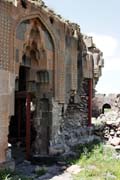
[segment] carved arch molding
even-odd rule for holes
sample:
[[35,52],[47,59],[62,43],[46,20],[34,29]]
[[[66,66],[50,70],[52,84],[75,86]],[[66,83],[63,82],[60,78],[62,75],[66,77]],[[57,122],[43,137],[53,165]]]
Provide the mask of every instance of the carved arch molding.
[[34,68],[36,68],[40,70],[46,70],[48,69],[47,64],[48,56],[49,52],[52,52],[53,54],[53,58],[52,60],[54,64],[54,44],[50,34],[45,26],[41,23],[40,19],[36,17],[36,18],[27,19],[22,21],[17,27],[16,29],[15,48],[15,54],[16,60],[15,58],[16,63],[17,63]]

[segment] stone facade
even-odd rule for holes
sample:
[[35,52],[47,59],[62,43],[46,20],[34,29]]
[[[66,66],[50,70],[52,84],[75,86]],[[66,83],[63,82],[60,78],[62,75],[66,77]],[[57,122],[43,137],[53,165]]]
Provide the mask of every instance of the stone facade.
[[[101,70],[104,64],[102,52],[94,45],[92,38],[82,34],[78,25],[65,20],[47,7],[42,1],[5,0],[0,0],[0,25],[1,29],[0,34],[0,104],[0,124],[1,122],[0,131],[1,134],[0,139],[0,162],[6,161],[6,153],[8,146],[8,141],[12,142],[12,136],[16,136],[12,131],[19,136],[23,136],[25,137],[23,130],[26,132],[29,127],[31,135],[31,142],[26,142],[31,144],[31,153],[35,155],[41,155],[56,154],[66,152],[70,150],[71,145],[77,144],[86,135],[85,128],[89,131],[87,126],[90,125],[91,111],[91,100],[94,94],[94,88],[101,74]],[[29,107],[26,100],[28,93],[30,94],[31,102],[31,130],[29,126],[25,126],[28,122]],[[25,116],[25,109],[27,109],[27,119]],[[16,141],[21,139],[17,138]]]

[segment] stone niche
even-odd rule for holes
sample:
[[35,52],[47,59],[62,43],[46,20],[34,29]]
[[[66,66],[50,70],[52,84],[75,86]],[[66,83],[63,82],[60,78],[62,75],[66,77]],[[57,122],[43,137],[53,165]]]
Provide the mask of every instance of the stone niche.
[[[46,32],[47,31],[43,30],[43,27],[40,22],[39,19],[35,18],[35,19],[28,20],[21,22],[17,28],[16,33],[16,35],[17,43],[16,43],[18,47],[16,48],[17,50],[17,55],[18,53],[18,49],[20,52],[19,51],[20,57],[20,61],[22,64],[23,65],[27,66],[31,66],[35,68],[44,69],[46,69],[47,63],[47,57],[46,44],[47,44],[45,40],[46,36]],[[16,61],[18,62],[18,56],[15,57],[17,57]],[[22,45],[22,48],[20,48],[20,45]]]

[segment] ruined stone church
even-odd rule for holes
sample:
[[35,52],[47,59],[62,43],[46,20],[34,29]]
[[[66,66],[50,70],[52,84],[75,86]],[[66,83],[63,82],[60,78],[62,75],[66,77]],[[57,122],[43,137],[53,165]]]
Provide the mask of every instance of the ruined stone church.
[[40,156],[62,154],[70,151],[73,146],[80,143],[86,137],[85,129],[89,130],[91,125],[92,101],[92,97],[94,96],[95,88],[101,74],[102,67],[104,66],[103,54],[96,46],[93,42],[92,37],[82,34],[79,25],[76,24],[64,19],[46,6],[44,2],[32,0],[0,0],[0,163],[8,161],[8,142],[13,147],[18,143],[25,147],[26,158],[28,159],[32,156]]

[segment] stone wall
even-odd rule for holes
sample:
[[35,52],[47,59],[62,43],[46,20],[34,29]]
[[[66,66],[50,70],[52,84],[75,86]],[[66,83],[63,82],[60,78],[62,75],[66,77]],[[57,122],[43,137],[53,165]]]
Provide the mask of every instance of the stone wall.
[[2,0],[0,3],[1,8],[0,9],[0,28],[1,26],[0,35],[0,44],[2,44],[2,46],[0,46],[0,69],[5,69],[3,70],[11,71],[12,69],[10,62],[11,59],[13,54],[12,54],[13,52],[11,44],[12,42],[12,35],[10,34],[14,33],[12,31],[12,26],[13,20],[11,16],[10,15],[11,5],[8,3],[5,4]]
[[[36,138],[34,143],[33,144],[34,154],[39,156],[41,154],[47,154],[47,152],[45,152],[45,149],[42,144],[42,141],[46,142],[46,138],[48,140],[47,144],[49,153],[53,155],[58,154],[65,153],[69,151],[73,146],[86,141],[91,132],[91,130],[88,126],[88,79],[83,79],[81,83],[81,91],[80,89],[81,94],[75,94],[74,101],[74,102],[69,101],[69,103],[67,104],[61,104],[57,102],[49,97],[47,97],[49,101],[48,107],[49,106],[48,110],[46,111],[45,112],[47,118],[46,120],[42,117],[44,112],[43,105],[41,104],[41,100],[45,98],[40,99],[42,98],[41,97],[37,97],[37,103],[36,101],[37,107],[34,118],[33,123],[35,128],[36,134]],[[43,129],[47,131],[47,134],[49,134],[49,137],[45,137],[45,133],[43,136]],[[41,124],[44,122],[45,120],[45,124]]]
[[8,146],[8,131],[10,116],[14,114],[14,100],[15,76],[13,72],[13,67],[14,67],[13,63],[11,66],[10,61],[13,54],[13,48],[11,51],[12,45],[11,47],[12,40],[11,36],[12,32],[12,19],[9,15],[11,7],[11,4],[7,3],[6,4],[2,1],[0,1],[0,28],[1,26],[0,33],[0,150],[1,148],[0,155],[0,163],[6,161],[7,156],[6,154]]
[[10,116],[14,114],[14,93],[13,95],[14,89],[14,84],[15,78],[13,74],[9,72],[4,70],[0,70],[0,115],[1,113],[0,118],[0,149],[1,147],[0,156],[0,162],[6,161],[6,153],[8,146],[8,131]]
[[62,110],[63,106],[63,105],[54,102],[53,107],[52,116],[53,114],[52,123],[53,127],[52,128],[52,134],[50,146],[50,153],[54,154],[55,153],[64,153],[70,151],[71,147],[72,147],[80,143],[82,143],[86,141],[91,130],[88,127],[88,80],[86,79],[87,80],[83,80],[81,84],[81,91],[82,95],[76,94],[75,97],[74,102],[69,102],[69,104],[64,105],[64,110]]
[[[94,61],[100,61],[99,55],[102,52],[96,48],[91,38],[87,38],[83,36],[78,25],[65,20],[47,7],[42,1],[38,2],[30,0],[23,3],[21,1],[7,0],[0,0],[0,25],[1,29],[0,34],[0,97],[0,113],[1,111],[0,120],[1,125],[0,130],[1,134],[0,139],[0,146],[1,150],[0,158],[0,162],[6,161],[6,152],[8,140],[8,129],[10,116],[14,114],[15,79],[19,84],[16,90],[18,92],[24,91],[29,92],[33,95],[36,108],[33,114],[31,113],[32,117],[31,121],[33,129],[31,131],[34,140],[32,143],[32,153],[38,155],[55,154],[69,151],[72,146],[81,142],[86,139],[91,130],[88,127],[88,120],[89,110],[88,99],[91,103],[91,97],[89,97],[89,80],[91,80],[92,84],[97,82],[99,78],[101,69],[101,65],[98,63],[97,74],[94,68],[93,57],[93,53],[97,53],[97,57]],[[21,78],[20,71],[21,66],[25,68],[25,77]],[[32,62],[31,63],[25,64],[23,56]],[[20,85],[22,85],[22,78],[24,79],[25,87],[21,90]],[[86,40],[90,40],[88,45]]]

